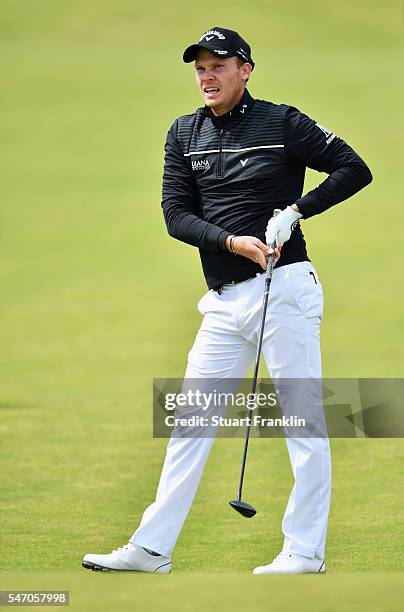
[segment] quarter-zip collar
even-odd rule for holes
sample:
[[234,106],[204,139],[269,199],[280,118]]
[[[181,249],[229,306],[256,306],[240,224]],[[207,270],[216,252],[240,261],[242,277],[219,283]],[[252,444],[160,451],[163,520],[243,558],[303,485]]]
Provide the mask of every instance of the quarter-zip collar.
[[218,118],[209,107],[205,106],[203,110],[206,115],[210,117],[214,125],[219,129],[223,129],[231,126],[237,123],[245,117],[255,101],[249,93],[247,89],[245,89],[244,93],[239,103],[233,107],[233,109]]

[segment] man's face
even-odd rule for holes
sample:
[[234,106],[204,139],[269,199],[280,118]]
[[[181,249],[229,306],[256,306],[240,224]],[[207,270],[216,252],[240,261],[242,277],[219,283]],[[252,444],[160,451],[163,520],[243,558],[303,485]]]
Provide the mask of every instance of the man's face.
[[202,96],[206,105],[212,109],[215,114],[219,116],[224,114],[233,108],[240,100],[243,94],[246,81],[250,74],[252,68],[250,64],[244,64],[240,66],[236,57],[231,57],[226,59],[218,58],[205,49],[201,48],[198,52],[195,63],[196,79]]

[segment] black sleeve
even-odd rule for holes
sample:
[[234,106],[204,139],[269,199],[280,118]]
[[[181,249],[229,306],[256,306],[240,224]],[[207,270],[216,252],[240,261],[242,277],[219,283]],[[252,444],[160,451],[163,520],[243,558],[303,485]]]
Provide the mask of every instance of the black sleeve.
[[319,186],[295,201],[305,219],[322,212],[353,195],[372,181],[372,175],[366,164],[352,148],[340,138],[293,107],[289,107],[286,115],[285,130],[285,152],[290,160],[329,175]]
[[162,195],[162,207],[168,232],[174,238],[207,251],[226,252],[225,240],[231,233],[202,219],[198,206],[198,193],[192,171],[186,161],[177,139],[178,119],[170,129],[166,138]]

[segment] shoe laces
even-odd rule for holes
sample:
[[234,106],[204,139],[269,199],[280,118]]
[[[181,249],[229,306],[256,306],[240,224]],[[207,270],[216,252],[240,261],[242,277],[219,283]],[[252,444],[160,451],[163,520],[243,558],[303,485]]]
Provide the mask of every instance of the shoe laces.
[[277,556],[273,561],[273,563],[277,563],[281,562],[285,560],[291,556],[291,553],[282,551],[282,552],[277,555]]
[[116,553],[127,550],[129,548],[129,544],[125,544],[125,545],[119,548],[112,551],[112,555],[114,553]]

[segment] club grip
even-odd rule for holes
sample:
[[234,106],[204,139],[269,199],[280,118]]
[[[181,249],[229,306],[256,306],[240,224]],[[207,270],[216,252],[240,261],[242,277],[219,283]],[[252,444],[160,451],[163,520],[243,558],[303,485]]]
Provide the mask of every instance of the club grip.
[[[266,277],[267,279],[271,279],[272,277],[273,269],[275,262],[275,252],[273,254],[268,256],[267,263]],[[276,217],[281,211],[281,209],[274,209],[272,218]],[[274,240],[269,246],[275,251],[276,245],[276,240]]]

